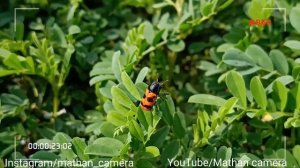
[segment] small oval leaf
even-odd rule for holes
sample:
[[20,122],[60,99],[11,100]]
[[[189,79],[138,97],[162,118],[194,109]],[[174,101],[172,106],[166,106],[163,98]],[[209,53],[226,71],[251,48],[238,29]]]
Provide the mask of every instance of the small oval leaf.
[[250,83],[250,89],[253,96],[256,102],[261,108],[265,110],[267,106],[267,99],[265,91],[263,86],[258,76],[257,76],[253,78],[252,79]]
[[244,108],[247,108],[246,90],[245,83],[243,77],[237,72],[235,71],[231,71],[227,74],[226,79],[226,84],[229,90],[232,94],[233,96],[237,97]]

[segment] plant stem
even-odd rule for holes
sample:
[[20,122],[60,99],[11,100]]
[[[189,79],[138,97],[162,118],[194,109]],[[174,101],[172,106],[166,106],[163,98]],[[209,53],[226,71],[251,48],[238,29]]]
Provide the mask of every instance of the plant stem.
[[142,56],[146,55],[153,51],[159,47],[160,47],[166,44],[167,42],[167,40],[165,40],[159,43],[154,47],[152,46],[147,49],[147,50],[142,53]]
[[59,90],[60,90],[58,86],[56,84],[52,84],[53,96],[53,108],[52,117],[54,120],[57,116],[57,114],[59,107],[59,96],[58,98],[59,94]]
[[58,110],[58,106],[59,102],[58,104],[59,101],[57,96],[54,96],[53,99],[53,116],[55,119],[56,115],[56,114]]

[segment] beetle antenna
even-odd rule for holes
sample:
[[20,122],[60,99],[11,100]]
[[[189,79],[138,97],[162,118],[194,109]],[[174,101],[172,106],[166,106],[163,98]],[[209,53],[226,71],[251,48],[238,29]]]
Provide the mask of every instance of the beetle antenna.
[[167,84],[168,80],[165,81],[161,82],[160,84],[161,86],[165,85],[166,82]]

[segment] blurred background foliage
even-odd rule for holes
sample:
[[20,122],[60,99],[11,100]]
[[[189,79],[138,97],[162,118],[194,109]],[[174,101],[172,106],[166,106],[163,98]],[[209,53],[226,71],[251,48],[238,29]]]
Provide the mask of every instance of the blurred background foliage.
[[[93,160],[95,163],[100,160],[133,160],[135,167],[167,167],[169,159],[196,159],[209,160],[213,158],[221,159],[252,160],[287,157],[287,167],[299,167],[300,163],[299,129],[300,125],[300,63],[299,59],[300,49],[300,4],[295,0],[167,0],[111,0],[105,1],[87,0],[8,0],[0,5],[0,101],[0,159],[18,157],[18,158],[74,160]],[[158,79],[167,82],[156,105],[152,111],[142,111],[138,104],[148,84]],[[72,143],[72,149],[35,150],[27,148],[29,143]],[[271,20],[272,25],[262,26],[253,26],[248,23],[252,20]],[[14,142],[16,138],[17,153],[14,153]],[[268,10],[275,7],[287,10]],[[32,10],[24,10],[20,8],[39,8]],[[14,12],[16,12],[16,24],[14,24]],[[285,141],[288,149],[283,149]]]

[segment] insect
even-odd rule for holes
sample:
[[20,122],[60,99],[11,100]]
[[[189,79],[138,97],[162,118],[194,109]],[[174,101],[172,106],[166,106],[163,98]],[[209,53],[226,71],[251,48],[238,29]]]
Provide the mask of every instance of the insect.
[[151,83],[146,90],[144,95],[141,101],[140,100],[141,107],[143,110],[148,111],[152,109],[155,104],[157,99],[159,95],[160,90],[162,87],[163,83],[158,83],[160,82],[156,81],[152,83]]

